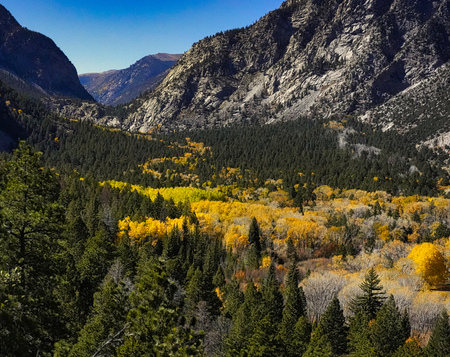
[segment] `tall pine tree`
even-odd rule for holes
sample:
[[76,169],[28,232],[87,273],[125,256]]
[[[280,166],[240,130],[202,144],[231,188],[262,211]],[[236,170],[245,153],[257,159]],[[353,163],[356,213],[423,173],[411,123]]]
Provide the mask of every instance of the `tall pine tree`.
[[321,318],[317,327],[313,334],[304,357],[319,356],[319,351],[325,347],[330,346],[332,356],[339,356],[344,355],[347,351],[347,328],[345,324],[345,319],[338,299],[336,296],[332,301],[324,314]]
[[384,357],[391,356],[400,346],[404,344],[409,334],[409,331],[404,331],[405,326],[401,315],[398,310],[393,296],[391,295],[387,301],[381,308],[377,314],[376,319],[371,328],[372,343],[380,357]]
[[353,313],[357,314],[361,312],[368,316],[369,320],[375,319],[377,313],[381,307],[385,298],[383,288],[380,284],[380,280],[373,267],[367,273],[363,282],[359,286],[364,294],[358,296],[352,300],[350,308]]
[[437,356],[450,356],[450,334],[449,317],[447,311],[443,311],[436,323],[431,336],[427,345],[424,350],[424,354],[426,357]]
[[286,356],[296,356],[298,352],[298,347],[294,338],[296,325],[301,317],[306,317],[306,299],[302,288],[298,286],[299,283],[297,266],[295,260],[288,273],[286,281],[285,300],[285,305],[284,305],[282,318],[279,329],[278,338],[282,343],[285,348],[285,352]]

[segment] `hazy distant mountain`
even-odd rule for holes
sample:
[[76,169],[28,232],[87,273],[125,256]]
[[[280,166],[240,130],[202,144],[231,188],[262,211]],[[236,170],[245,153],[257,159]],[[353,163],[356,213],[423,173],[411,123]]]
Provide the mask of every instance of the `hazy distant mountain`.
[[135,98],[144,92],[154,88],[160,83],[167,73],[167,70],[174,65],[181,55],[173,54],[158,53],[160,54],[146,56],[128,68],[121,70],[112,70],[101,73],[97,73],[83,74],[79,76],[81,82],[88,92],[100,103],[110,105],[114,105],[126,103]]
[[80,83],[75,67],[50,38],[22,27],[4,7],[0,4],[0,79],[23,92],[35,95],[65,96],[93,100]]
[[[243,121],[266,122],[294,118],[301,114],[339,115],[362,114],[417,85],[450,60],[450,0],[289,0],[251,26],[217,34],[196,43],[181,58],[161,83],[124,122],[124,128],[145,131],[160,123],[165,127],[192,128]],[[442,88],[434,87],[433,92],[439,92]]]

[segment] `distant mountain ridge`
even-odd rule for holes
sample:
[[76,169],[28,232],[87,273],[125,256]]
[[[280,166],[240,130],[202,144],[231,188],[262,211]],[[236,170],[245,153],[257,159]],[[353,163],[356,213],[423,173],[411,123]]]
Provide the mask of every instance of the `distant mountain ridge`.
[[65,55],[50,38],[22,27],[5,7],[0,4],[0,79],[21,91],[36,96],[64,96],[87,100],[93,99],[83,87],[80,82],[75,68]]
[[154,88],[164,79],[168,69],[174,65],[182,55],[174,54],[158,53],[160,54],[146,56],[128,68],[121,70],[112,70],[100,73],[81,74],[79,77],[81,82],[86,89],[98,102],[108,105],[114,105],[127,103],[144,92]]

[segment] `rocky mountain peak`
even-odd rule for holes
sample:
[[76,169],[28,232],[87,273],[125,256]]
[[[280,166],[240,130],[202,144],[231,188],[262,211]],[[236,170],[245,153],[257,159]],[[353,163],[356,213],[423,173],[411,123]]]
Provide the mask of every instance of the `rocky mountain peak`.
[[124,125],[127,129],[146,131],[159,123],[166,127],[191,128],[241,121],[268,122],[297,117],[301,115],[337,115],[360,114],[385,102],[427,78],[450,59],[450,43],[449,0],[288,0],[278,9],[271,12],[250,26],[217,34],[196,43],[185,53],[160,84],[125,121]]

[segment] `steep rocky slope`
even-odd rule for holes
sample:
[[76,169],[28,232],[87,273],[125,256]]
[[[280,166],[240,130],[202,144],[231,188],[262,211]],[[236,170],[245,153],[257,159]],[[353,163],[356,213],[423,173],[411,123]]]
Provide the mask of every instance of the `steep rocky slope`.
[[159,123],[168,128],[192,128],[241,121],[266,122],[294,118],[301,114],[341,115],[362,114],[425,80],[450,59],[450,0],[289,0],[251,26],[218,34],[196,43],[175,65],[164,80],[123,123],[125,129],[147,131]]
[[36,96],[48,95],[57,96],[65,96],[89,100],[93,99],[83,87],[79,80],[74,66],[52,40],[45,36],[22,27],[4,7],[0,4],[0,79],[22,92]]
[[181,55],[176,54],[172,54],[158,53],[160,54],[146,56],[128,68],[121,70],[114,70],[98,73],[83,74],[79,76],[81,82],[86,89],[98,102],[108,105],[113,105],[122,104],[130,101],[144,92],[155,88],[162,80],[167,73],[167,70],[174,65]]

